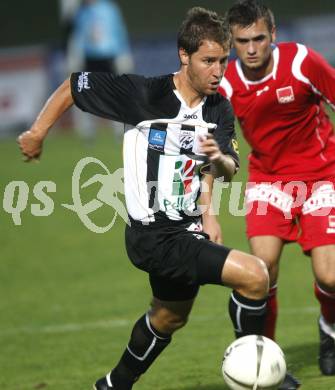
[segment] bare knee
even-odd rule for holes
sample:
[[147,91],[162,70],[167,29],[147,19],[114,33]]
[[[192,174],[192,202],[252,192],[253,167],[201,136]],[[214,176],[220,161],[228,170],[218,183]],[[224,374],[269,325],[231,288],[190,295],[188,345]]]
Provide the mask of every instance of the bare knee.
[[312,249],[312,265],[315,278],[320,287],[327,292],[331,293],[335,293],[335,245],[326,245],[318,247]]
[[269,289],[269,273],[266,264],[260,259],[254,256],[253,257],[253,262],[248,265],[248,278],[245,279],[243,284],[240,289],[238,289],[241,294],[247,297],[255,299],[261,299],[266,297],[268,293]]
[[329,293],[335,293],[335,276],[331,274],[327,275],[323,275],[322,277],[317,278],[317,282],[321,289]]
[[222,280],[224,284],[234,289],[244,296],[251,299],[262,299],[267,296],[269,288],[269,274],[265,263],[257,257],[237,250],[232,250],[228,256],[222,271]]

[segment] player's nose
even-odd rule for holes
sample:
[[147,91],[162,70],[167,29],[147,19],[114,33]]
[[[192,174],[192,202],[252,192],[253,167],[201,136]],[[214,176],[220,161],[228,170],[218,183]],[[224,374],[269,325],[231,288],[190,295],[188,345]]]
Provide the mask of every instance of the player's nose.
[[256,47],[253,41],[250,41],[248,44],[247,49],[248,55],[252,55],[256,53]]
[[214,67],[213,68],[213,76],[217,79],[221,79],[223,75],[225,69],[225,65],[219,62],[219,61],[217,62],[216,62]]

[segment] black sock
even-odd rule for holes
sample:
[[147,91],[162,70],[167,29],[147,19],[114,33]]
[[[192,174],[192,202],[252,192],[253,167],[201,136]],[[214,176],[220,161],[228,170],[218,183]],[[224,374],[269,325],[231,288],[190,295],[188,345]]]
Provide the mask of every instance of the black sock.
[[123,390],[131,389],[131,386],[138,378],[142,374],[146,371],[162,351],[167,347],[171,340],[171,335],[163,334],[155,329],[153,327],[150,323],[148,314],[146,314],[137,321],[132,331],[129,343],[119,362],[112,372],[111,376],[112,382],[118,389]]
[[265,322],[266,310],[266,304],[267,298],[263,299],[255,300],[247,298],[241,295],[237,292],[233,290],[229,303],[229,313],[234,326],[236,338],[252,334],[262,335],[263,334]]

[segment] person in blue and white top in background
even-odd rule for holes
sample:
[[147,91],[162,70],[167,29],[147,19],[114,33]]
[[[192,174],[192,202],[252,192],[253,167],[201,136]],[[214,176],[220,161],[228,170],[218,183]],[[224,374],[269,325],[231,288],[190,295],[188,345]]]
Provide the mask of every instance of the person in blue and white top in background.
[[[134,69],[133,59],[126,25],[120,9],[117,3],[111,0],[83,0],[76,13],[74,13],[72,23],[72,32],[69,39],[67,51],[68,68],[71,72],[75,70],[82,70],[88,72],[109,72],[115,74],[132,73]],[[85,114],[81,111],[75,110],[74,115],[75,126],[78,133],[83,139],[90,142],[95,138],[96,132],[98,125],[96,118],[89,114]],[[122,133],[123,129],[118,122],[113,121],[108,124],[118,134]]]

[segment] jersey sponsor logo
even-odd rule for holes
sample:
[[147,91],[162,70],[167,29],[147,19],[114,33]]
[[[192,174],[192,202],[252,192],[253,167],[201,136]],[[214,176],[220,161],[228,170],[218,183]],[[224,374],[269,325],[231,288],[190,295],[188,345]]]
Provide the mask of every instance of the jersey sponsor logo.
[[198,119],[198,116],[195,114],[184,114],[184,119]]
[[159,209],[165,213],[169,219],[176,220],[180,220],[184,217],[180,212],[190,215],[199,215],[196,204],[196,200],[198,196],[200,187],[200,164],[195,160],[184,155],[177,156],[161,155],[158,176],[158,190],[157,192]]
[[187,160],[185,164],[183,164],[183,161],[175,161],[174,174],[172,188],[172,195],[183,195],[188,194],[192,192],[191,186],[194,174],[195,166],[196,165],[194,160]]
[[295,99],[295,98],[292,86],[288,86],[288,87],[281,88],[276,90],[277,98],[279,103],[282,104],[286,104],[294,101]]
[[196,134],[192,131],[186,130],[181,130],[180,137],[180,148],[189,151],[191,151],[193,147],[194,143],[194,134]]
[[256,94],[257,97],[264,93],[265,92],[269,91],[270,89],[270,87],[268,86],[266,86],[262,89],[257,91]]
[[155,129],[150,129],[149,138],[149,147],[156,150],[161,151],[163,152],[167,134],[166,131]]
[[78,82],[78,91],[79,93],[82,92],[83,89],[90,89],[88,76],[90,72],[83,72],[79,75]]

